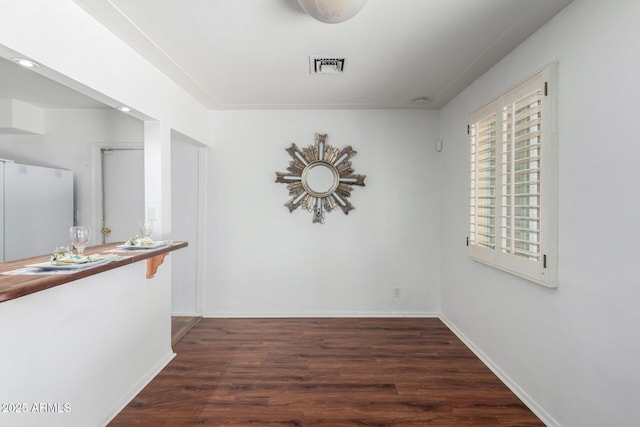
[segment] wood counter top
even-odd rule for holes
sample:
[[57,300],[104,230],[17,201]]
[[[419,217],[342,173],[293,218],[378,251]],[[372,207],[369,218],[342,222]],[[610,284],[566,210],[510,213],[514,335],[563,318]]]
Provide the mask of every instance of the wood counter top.
[[[157,260],[151,264],[156,268],[160,264],[156,262],[170,252],[188,246],[187,242],[172,241],[168,246],[152,250],[128,252],[117,252],[113,254],[124,256],[125,258],[115,259],[105,264],[87,268],[65,274],[29,274],[7,275],[3,273],[23,268],[25,265],[48,261],[51,255],[46,255],[13,261],[0,263],[0,303],[6,301],[24,296],[83,278],[91,276],[110,270],[144,260]],[[112,253],[107,251],[114,249],[123,242],[85,248],[85,255],[101,253]]]

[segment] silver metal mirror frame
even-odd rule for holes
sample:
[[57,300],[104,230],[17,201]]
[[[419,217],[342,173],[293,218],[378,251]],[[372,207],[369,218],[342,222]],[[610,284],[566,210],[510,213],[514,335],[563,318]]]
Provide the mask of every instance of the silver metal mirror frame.
[[[291,198],[285,205],[291,213],[300,206],[313,213],[313,223],[324,223],[325,213],[339,208],[346,214],[355,207],[348,200],[354,185],[364,186],[365,175],[354,174],[350,159],[358,153],[349,145],[341,150],[326,144],[327,134],[316,134],[315,144],[301,150],[294,143],[286,150],[292,158],[287,169],[289,172],[276,172],[276,183],[286,183]],[[330,189],[324,192],[320,192],[311,188],[307,179],[310,170],[319,166],[329,167],[334,177],[333,184]]]

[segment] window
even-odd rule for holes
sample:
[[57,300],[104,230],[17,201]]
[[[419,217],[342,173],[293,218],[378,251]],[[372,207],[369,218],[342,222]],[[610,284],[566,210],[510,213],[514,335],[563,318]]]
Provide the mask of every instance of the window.
[[468,254],[473,259],[549,287],[557,287],[557,142],[554,97],[555,65],[550,65],[488,104],[471,114],[468,130],[470,140]]

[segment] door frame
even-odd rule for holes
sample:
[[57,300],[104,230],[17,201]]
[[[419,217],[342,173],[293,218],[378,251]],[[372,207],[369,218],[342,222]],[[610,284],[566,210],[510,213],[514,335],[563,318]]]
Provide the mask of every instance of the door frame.
[[[198,149],[199,168],[198,225],[197,257],[196,304],[196,315],[202,315],[204,311],[205,263],[206,255],[207,216],[206,203],[209,147],[187,137]],[[90,167],[91,191],[91,206],[92,210],[90,224],[92,230],[101,230],[102,224],[102,215],[103,193],[101,150],[106,149],[144,149],[144,142],[93,142],[91,146],[91,163]],[[99,240],[95,238],[102,235],[94,232],[89,245],[96,245]]]
[[206,259],[206,255],[207,249],[206,244],[208,232],[207,227],[207,207],[208,161],[209,147],[199,144],[198,149],[199,173],[198,231],[197,250],[197,272],[196,295],[196,313],[202,316],[204,312],[204,298]]
[[122,149],[139,149],[144,150],[144,142],[123,142],[119,143],[113,142],[96,142],[91,144],[91,196],[91,208],[92,210],[90,222],[91,229],[93,230],[91,238],[90,245],[95,245],[102,244],[101,236],[103,208],[103,180],[102,161],[101,154],[103,149],[111,149],[115,150]]

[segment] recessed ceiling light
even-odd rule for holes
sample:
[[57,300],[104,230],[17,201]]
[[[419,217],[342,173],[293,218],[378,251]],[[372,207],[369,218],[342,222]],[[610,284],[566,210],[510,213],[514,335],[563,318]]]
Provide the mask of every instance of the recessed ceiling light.
[[16,57],[12,58],[12,61],[25,68],[33,69],[39,66],[39,64],[26,58],[25,58]]
[[126,106],[117,106],[116,109],[124,113],[127,113],[132,111],[132,109]]

